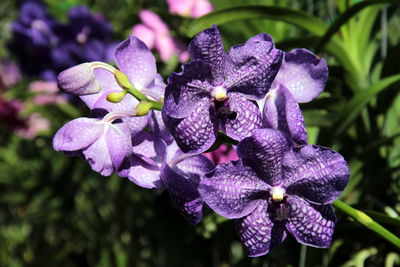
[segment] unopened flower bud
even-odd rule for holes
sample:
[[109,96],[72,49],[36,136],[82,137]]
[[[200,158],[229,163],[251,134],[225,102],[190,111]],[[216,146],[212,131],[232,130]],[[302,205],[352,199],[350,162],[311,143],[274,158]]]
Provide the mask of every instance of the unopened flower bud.
[[132,87],[132,85],[129,80],[127,76],[124,73],[117,69],[114,70],[114,75],[117,82],[122,88],[128,88]]
[[127,93],[127,92],[128,91],[124,90],[120,92],[113,92],[108,94],[106,98],[107,100],[108,101],[114,103],[118,103],[122,101]]
[[58,86],[63,90],[68,93],[76,95],[85,95],[97,93],[101,90],[101,85],[96,79],[94,73],[94,69],[92,63],[83,63],[76,66],[70,68],[60,73],[57,80],[58,82]]
[[152,106],[152,103],[147,101],[143,100],[136,106],[136,115],[139,116],[143,116],[147,114],[150,110]]

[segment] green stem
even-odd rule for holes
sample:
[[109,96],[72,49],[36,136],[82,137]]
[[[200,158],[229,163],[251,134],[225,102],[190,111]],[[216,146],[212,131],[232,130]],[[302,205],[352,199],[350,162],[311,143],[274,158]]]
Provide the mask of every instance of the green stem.
[[375,221],[373,219],[363,212],[359,210],[353,208],[344,202],[340,200],[336,200],[333,204],[334,206],[342,212],[348,215],[354,219],[359,223],[366,227],[391,243],[400,249],[400,240],[397,236],[392,233]]
[[125,88],[128,92],[129,93],[134,96],[137,100],[142,101],[144,101],[143,100],[151,103],[152,104],[151,109],[157,110],[161,111],[164,103],[156,101],[150,99],[145,95],[138,90],[132,85],[131,85],[127,88]]

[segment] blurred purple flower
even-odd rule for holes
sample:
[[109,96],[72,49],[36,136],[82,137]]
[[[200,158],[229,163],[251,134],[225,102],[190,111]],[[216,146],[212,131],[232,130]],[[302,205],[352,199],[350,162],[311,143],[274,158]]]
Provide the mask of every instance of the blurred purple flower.
[[252,136],[244,139],[238,144],[238,153],[241,160],[219,165],[214,171],[210,173],[200,182],[199,189],[201,195],[206,204],[219,214],[227,218],[236,219],[237,230],[249,256],[254,257],[264,255],[285,239],[287,232],[291,233],[300,243],[316,247],[325,248],[331,245],[332,237],[335,224],[335,217],[331,203],[338,198],[347,184],[350,175],[348,165],[340,154],[324,147],[307,145],[299,147],[295,147],[287,135],[280,131],[272,129],[259,129],[254,131]]
[[8,100],[1,98],[0,99],[0,120],[1,124],[5,126],[12,131],[26,126],[26,124],[25,120],[20,117],[20,111],[24,108],[24,104],[21,101],[17,100]]
[[29,84],[29,91],[35,93],[35,95],[33,98],[33,102],[37,105],[58,104],[66,103],[68,99],[65,95],[61,94],[56,82],[54,81],[34,81]]
[[307,135],[304,123],[304,119],[298,103],[305,103],[310,101],[317,96],[324,90],[328,77],[328,68],[324,59],[318,57],[311,52],[305,49],[295,49],[288,53],[284,53],[283,61],[278,73],[270,90],[267,95],[264,106],[263,115],[263,127],[278,129],[288,134],[297,144],[307,144]]
[[169,78],[165,93],[165,99],[162,113],[164,121],[182,151],[192,153],[204,152],[213,144],[220,129],[233,139],[240,140],[250,135],[253,130],[261,127],[261,113],[255,100],[263,98],[268,91],[279,69],[282,59],[282,52],[274,48],[274,44],[269,40],[264,40],[262,33],[250,39],[244,44],[232,47],[229,52],[225,53],[221,37],[217,27],[214,26],[198,34],[191,42],[189,46],[192,62],[184,65],[180,73],[173,73]]
[[239,159],[237,154],[234,148],[225,144],[222,144],[215,150],[211,152],[203,153],[204,157],[205,156],[215,165],[222,163],[225,163],[230,161],[237,160]]
[[180,62],[184,62],[188,60],[189,56],[188,52],[184,46],[180,41],[176,39],[171,36],[170,31],[168,27],[162,20],[158,15],[151,11],[147,10],[142,10],[139,15],[141,19],[143,24],[139,24],[135,25],[132,29],[132,34],[134,35],[145,43],[149,49],[156,49],[160,55],[160,59],[164,62],[167,62],[172,56],[177,55]]
[[184,17],[190,17],[195,18],[200,17],[204,15],[213,11],[213,7],[211,3],[207,0],[167,0],[167,1],[169,8],[169,12],[172,14],[177,14]]
[[0,91],[5,90],[14,85],[18,83],[21,79],[21,75],[19,67],[14,62],[7,60],[2,60],[0,63]]
[[35,138],[40,132],[48,131],[46,130],[50,129],[51,125],[50,121],[43,117],[41,114],[37,113],[31,113],[27,118],[25,127],[20,128],[16,129],[16,134],[21,137],[27,139],[31,139]]

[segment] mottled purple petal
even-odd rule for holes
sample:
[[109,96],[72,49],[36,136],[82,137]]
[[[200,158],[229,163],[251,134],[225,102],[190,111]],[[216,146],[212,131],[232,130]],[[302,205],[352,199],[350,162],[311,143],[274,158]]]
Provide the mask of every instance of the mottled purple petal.
[[263,116],[263,123],[264,127],[269,128],[277,129],[284,132],[288,135],[298,144],[307,144],[307,135],[304,123],[304,119],[301,111],[299,106],[288,90],[281,84],[277,84],[277,88],[269,91],[266,98],[264,107]]
[[247,95],[247,97],[254,100],[263,98],[268,91],[278,71],[281,64],[283,55],[280,50],[273,48],[273,43],[269,41],[261,41],[256,39],[252,39],[244,44],[233,47],[227,54],[224,68],[226,79],[223,86],[233,92],[239,92]]
[[253,212],[246,216],[235,221],[238,234],[247,252],[248,256],[253,257],[261,256],[267,254],[272,249],[283,241],[286,237],[286,233],[284,225],[280,223],[275,223],[271,221],[268,211],[268,205],[266,200],[263,200]]
[[146,87],[148,85],[153,81],[156,75],[156,65],[155,58],[144,43],[134,36],[128,37],[130,38],[119,44],[115,51],[115,58],[122,72],[126,74],[132,84],[139,90]]
[[223,68],[224,52],[224,48],[221,36],[217,27],[215,25],[201,32],[190,42],[189,47],[189,52],[192,60],[200,60],[211,66],[213,81],[212,83],[214,86],[219,85],[223,82],[224,78]]
[[192,113],[187,117],[183,119],[175,119],[170,117],[163,113],[164,122],[182,151],[186,153],[200,153],[210,148],[216,139],[218,131],[218,122],[216,116],[215,108],[210,107],[210,103],[208,99],[204,99],[199,103],[192,107]]
[[264,179],[268,184],[272,185],[279,184],[282,180],[282,161],[284,154],[292,149],[292,141],[285,134],[280,131],[272,129],[257,129],[253,131],[253,135],[244,139],[239,143],[237,151],[240,158],[241,158],[258,173],[258,175]]
[[82,149],[87,147],[94,143],[98,139],[100,138],[104,131],[105,124],[95,119],[85,118],[78,118],[69,122],[59,129],[55,135],[53,141],[53,146],[56,151],[74,151]]
[[249,214],[261,203],[267,198],[269,186],[261,179],[257,175],[253,170],[248,167],[242,165],[242,161],[234,161],[232,162],[218,165],[216,169],[208,174],[201,181],[199,187],[199,191],[203,199],[211,209],[212,209],[217,213],[229,219],[240,218]]
[[289,215],[288,222],[286,225],[288,231],[295,237],[297,241],[305,245],[321,248],[327,248],[331,246],[332,238],[335,226],[336,218],[331,205],[319,205],[311,204],[299,197],[295,196],[290,196],[289,203]]
[[168,80],[168,86],[166,87],[163,111],[166,115],[175,118],[184,118],[193,112],[194,107],[198,105],[198,102],[205,98],[210,99],[212,87],[209,80],[211,73],[210,66],[200,61],[193,61],[193,62],[183,65],[183,70],[179,73],[172,73]]
[[116,170],[120,167],[125,158],[127,158],[131,155],[132,151],[132,146],[131,137],[128,124],[123,123],[119,123],[115,124],[110,124],[104,138],[106,139],[108,149],[113,165]]
[[193,225],[199,223],[202,217],[202,210],[203,202],[197,189],[191,182],[180,173],[176,172],[167,165],[165,165],[161,172],[161,179],[167,188],[170,195],[173,200],[182,214],[189,223]]
[[241,95],[236,93],[229,94],[228,106],[229,110],[232,114],[224,116],[221,120],[221,127],[226,134],[230,137],[236,140],[241,140],[246,137],[250,136],[254,129],[261,128],[262,125],[261,120],[261,115],[260,111],[256,102],[247,99]]
[[179,173],[184,174],[186,174],[184,176],[195,186],[197,191],[198,184],[205,174],[211,171],[215,168],[214,164],[206,157],[202,155],[197,155],[188,158],[177,164],[174,170]]
[[343,157],[338,153],[328,148],[308,145],[300,148],[296,148],[291,152],[286,154],[282,162],[284,171],[283,180],[288,194],[295,194],[305,198],[313,203],[322,204],[326,204],[331,203],[338,198],[343,191],[348,182],[350,173],[349,167]]
[[87,148],[82,151],[83,154],[86,160],[90,165],[93,170],[99,173],[104,176],[108,176],[112,174],[114,170],[112,161],[109,153],[107,144],[106,140],[103,136]]
[[262,33],[261,33],[257,35],[250,38],[247,42],[258,42],[262,41],[271,42],[274,49],[275,47],[272,36],[268,35],[270,34]]
[[309,102],[323,91],[328,78],[328,68],[324,59],[317,56],[305,49],[294,49],[289,53],[285,53],[282,65],[276,77],[275,81],[282,84],[290,91],[297,103],[302,103]]

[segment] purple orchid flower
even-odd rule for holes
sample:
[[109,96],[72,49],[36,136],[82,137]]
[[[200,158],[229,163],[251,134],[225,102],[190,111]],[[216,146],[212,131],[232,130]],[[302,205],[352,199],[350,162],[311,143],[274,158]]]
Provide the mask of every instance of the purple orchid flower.
[[115,113],[110,113],[101,120],[89,118],[78,118],[68,123],[58,130],[53,140],[53,148],[57,151],[75,152],[72,154],[81,154],[84,158],[89,163],[93,170],[98,172],[105,176],[109,176],[120,168],[125,159],[131,155],[131,136],[127,123],[112,123],[115,119],[121,117]]
[[225,54],[220,34],[217,27],[213,26],[197,35],[190,43],[189,50],[193,61],[183,66],[182,72],[172,74],[168,80],[168,85],[165,92],[165,101],[163,109],[163,120],[179,146],[184,152],[197,153],[205,151],[214,143],[219,129],[223,130],[226,134],[234,139],[239,140],[250,135],[253,130],[261,127],[261,115],[257,104],[254,100],[263,98],[267,92],[281,64],[282,52],[276,49],[271,41],[262,40],[257,36],[250,39],[244,44],[233,47],[229,52]]
[[206,173],[214,169],[214,165],[204,155],[196,155],[184,154],[174,142],[167,143],[164,138],[159,137],[160,132],[154,131],[152,133],[144,132],[137,136],[133,145],[133,153],[131,157],[119,171],[120,177],[127,177],[133,182],[141,187],[151,189],[155,188],[160,189],[166,187],[172,199],[176,204],[181,213],[190,224],[194,225],[201,221],[203,202],[198,191],[198,186],[200,181]]
[[338,153],[324,147],[307,145],[300,147],[295,147],[292,141],[287,135],[280,131],[272,129],[259,129],[254,131],[252,136],[244,139],[238,144],[238,153],[241,160],[219,165],[214,171],[210,173],[200,182],[199,191],[206,204],[219,214],[230,219],[236,219],[236,224],[239,235],[249,255],[253,257],[264,255],[285,239],[287,232],[291,233],[300,243],[321,248],[330,247],[335,224],[335,217],[331,203],[338,198],[348,182],[349,176],[349,168],[342,156]]
[[[328,68],[324,59],[318,57],[311,52],[305,49],[295,49],[288,53],[284,53],[283,61],[278,73],[269,92],[266,97],[263,113],[263,127],[278,129],[288,134],[297,144],[307,144],[307,135],[304,123],[304,119],[298,103],[305,103],[310,101],[320,94],[324,90],[328,77]],[[266,35],[266,38],[272,38]]]

